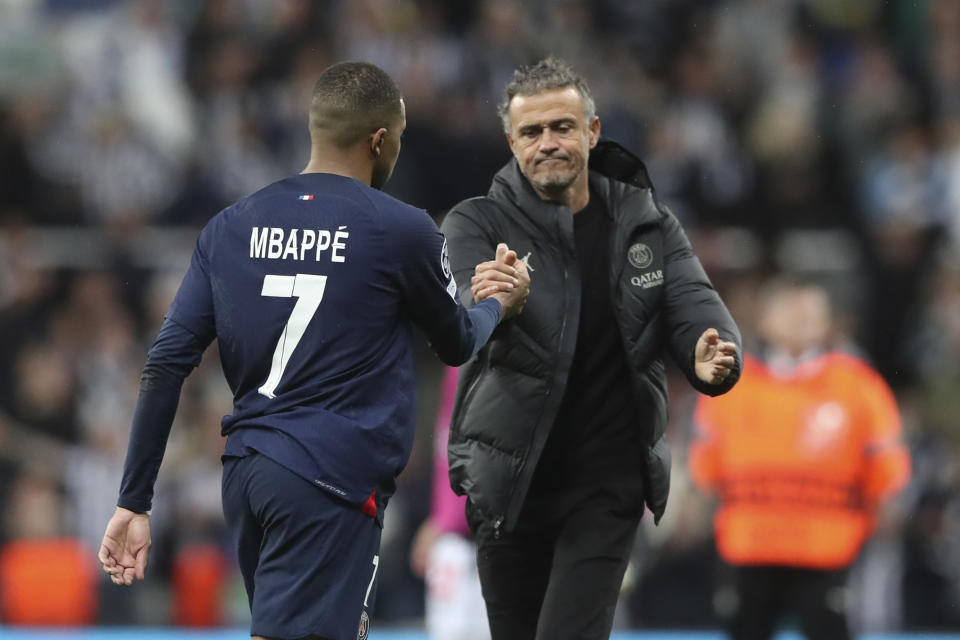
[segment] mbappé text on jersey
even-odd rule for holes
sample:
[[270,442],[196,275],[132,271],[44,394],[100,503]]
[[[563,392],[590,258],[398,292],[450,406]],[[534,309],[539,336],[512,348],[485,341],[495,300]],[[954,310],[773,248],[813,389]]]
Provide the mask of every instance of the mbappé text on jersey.
[[268,227],[252,227],[250,241],[250,258],[265,259],[288,259],[302,261],[312,258],[319,262],[323,257],[328,256],[331,262],[345,262],[346,241],[350,236],[346,226],[341,226],[335,231],[320,229],[308,229]]

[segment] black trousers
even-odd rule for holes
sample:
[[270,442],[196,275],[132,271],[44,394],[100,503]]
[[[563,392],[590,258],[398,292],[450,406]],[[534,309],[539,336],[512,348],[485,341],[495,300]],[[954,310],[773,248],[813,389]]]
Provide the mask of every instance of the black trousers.
[[851,638],[846,617],[846,570],[829,571],[778,566],[741,566],[732,568],[733,585],[737,596],[737,604],[729,621],[729,631],[733,640],[768,640],[773,637],[778,625],[791,618],[795,619],[804,635],[811,640],[847,640]]
[[480,522],[468,503],[468,519],[477,539],[479,574],[493,640],[600,640],[609,638],[619,591],[642,513],[642,493],[639,488],[621,486],[580,490],[529,498],[514,531],[496,533],[490,523]]

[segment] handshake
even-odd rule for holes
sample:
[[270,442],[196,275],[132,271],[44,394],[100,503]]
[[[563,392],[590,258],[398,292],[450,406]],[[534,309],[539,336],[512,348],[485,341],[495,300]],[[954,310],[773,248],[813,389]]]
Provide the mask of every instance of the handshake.
[[491,296],[501,302],[502,310],[501,321],[516,316],[522,311],[529,293],[530,277],[526,264],[518,258],[516,252],[509,249],[506,244],[501,243],[497,246],[495,260],[477,264],[471,283],[471,290],[474,299],[477,303]]

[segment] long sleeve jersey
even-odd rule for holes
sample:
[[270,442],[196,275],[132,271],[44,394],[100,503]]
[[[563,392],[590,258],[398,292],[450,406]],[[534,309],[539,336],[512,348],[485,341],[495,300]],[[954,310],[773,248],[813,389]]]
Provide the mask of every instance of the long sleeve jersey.
[[395,487],[394,480],[409,458],[414,433],[416,390],[413,356],[412,326],[418,324],[443,362],[457,366],[471,357],[487,340],[501,317],[500,303],[491,298],[467,311],[461,303],[451,274],[444,237],[426,213],[352,179],[332,174],[302,174],[273,184],[217,214],[200,234],[190,265],[145,365],[118,505],[137,511],[148,510],[182,383],[213,339],[217,339],[223,371],[234,397],[233,412],[222,419],[226,456],[242,456],[254,451],[270,457],[321,488],[353,503],[364,503],[376,492],[381,508]]

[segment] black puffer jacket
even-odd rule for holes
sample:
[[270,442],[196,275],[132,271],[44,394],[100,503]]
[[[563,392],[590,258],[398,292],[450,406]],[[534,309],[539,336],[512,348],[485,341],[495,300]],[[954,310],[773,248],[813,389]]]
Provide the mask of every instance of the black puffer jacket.
[[[531,268],[531,292],[522,315],[500,325],[488,345],[461,369],[449,440],[450,479],[455,492],[467,495],[483,517],[512,531],[563,397],[576,346],[581,296],[571,209],[539,199],[514,159],[495,175],[489,195],[464,201],[451,210],[441,226],[448,240],[451,265],[464,302],[471,303],[470,282],[476,263],[492,259],[497,243],[506,242]],[[717,395],[728,391],[739,377],[740,363],[722,385],[703,384],[695,375],[693,357],[696,340],[706,328],[717,328],[722,339],[742,343],[736,325],[705,274],[676,218],[656,201],[643,162],[615,143],[602,140],[589,156],[591,189],[602,197],[614,221],[608,286],[629,362],[644,434],[649,442],[644,473],[646,502],[658,521],[664,510],[669,489],[670,453],[663,436],[667,421],[668,402],[663,356],[667,348],[692,385],[704,394]]]

